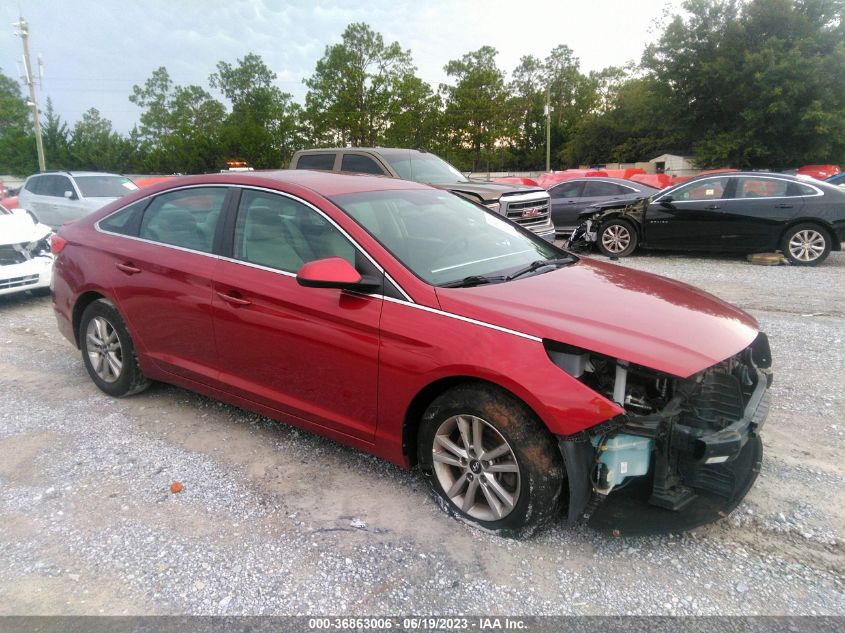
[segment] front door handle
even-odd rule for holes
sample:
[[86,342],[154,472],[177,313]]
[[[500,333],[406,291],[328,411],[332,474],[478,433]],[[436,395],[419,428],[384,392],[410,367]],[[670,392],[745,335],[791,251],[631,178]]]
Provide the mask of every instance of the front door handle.
[[117,269],[129,275],[133,275],[142,272],[141,269],[134,266],[130,264],[124,263],[117,263],[116,266]]
[[241,307],[251,305],[251,301],[220,292],[217,292],[217,295],[224,301],[236,307]]
[[719,205],[711,205],[704,208],[707,210],[717,210],[721,208]]
[[774,206],[777,208],[784,209],[788,209],[793,208],[794,205],[790,204],[778,204]]

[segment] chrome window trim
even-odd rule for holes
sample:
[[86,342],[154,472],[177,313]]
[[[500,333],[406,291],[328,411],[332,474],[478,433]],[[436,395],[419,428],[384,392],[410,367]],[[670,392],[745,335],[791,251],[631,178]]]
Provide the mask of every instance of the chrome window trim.
[[718,198],[694,200],[673,200],[671,204],[680,204],[692,202],[698,202],[714,200],[728,201],[745,200],[758,200],[765,199],[769,200],[807,198],[823,196],[824,192],[811,183],[792,180],[775,176],[765,175],[745,175],[738,176],[728,175],[715,175],[696,181],[696,183],[680,183],[669,191],[663,192],[652,200],[652,203],[658,203],[662,198],[683,187],[689,184],[696,184],[703,183],[709,180],[714,180],[727,177],[730,179],[737,178],[756,178],[774,180],[782,182],[806,185],[817,192],[811,195],[785,196],[761,196],[757,198]]
[[[315,211],[324,218],[352,243],[355,248],[359,251],[393,284],[409,303],[415,303],[410,296],[363,247],[330,217],[314,205],[289,193],[261,186],[217,183],[202,184],[187,185],[147,195],[136,200],[131,205],[162,194],[189,189],[222,187],[229,188],[236,187],[242,189],[256,190],[286,197]],[[296,273],[271,268],[236,259],[165,243],[134,236],[129,236],[102,229],[100,223],[130,205],[124,205],[99,220],[94,224],[95,230],[100,233],[187,252],[211,257],[215,259],[229,261],[289,276],[296,277]]]
[[454,319],[475,325],[491,329],[536,342],[542,343],[542,338],[525,333],[482,321],[448,312],[419,304],[413,304],[390,297],[385,296],[383,301],[399,304],[406,305],[412,308]]

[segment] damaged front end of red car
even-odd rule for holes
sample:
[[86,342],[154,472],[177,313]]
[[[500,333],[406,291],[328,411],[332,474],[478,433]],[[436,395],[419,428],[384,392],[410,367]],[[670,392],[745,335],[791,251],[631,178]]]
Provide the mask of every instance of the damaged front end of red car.
[[763,453],[759,433],[769,411],[769,388],[772,382],[771,355],[767,337],[762,331],[746,349],[685,379],[571,346],[544,341],[549,358],[564,371],[624,408],[624,413],[584,431],[558,440],[566,467],[569,491],[568,519],[571,523],[584,522],[598,530],[628,535],[687,530],[723,517],[740,503],[756,479]]

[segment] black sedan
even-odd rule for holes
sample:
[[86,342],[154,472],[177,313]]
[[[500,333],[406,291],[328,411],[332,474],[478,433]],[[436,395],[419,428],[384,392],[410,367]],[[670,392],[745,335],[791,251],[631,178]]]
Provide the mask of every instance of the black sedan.
[[579,214],[589,207],[598,203],[613,202],[625,203],[656,194],[660,190],[650,186],[629,180],[605,177],[584,177],[564,181],[549,188],[552,207],[552,220],[555,226],[556,235],[570,235],[580,223]]
[[618,257],[629,255],[638,247],[679,250],[716,251],[753,253],[780,250],[792,264],[810,266],[822,263],[831,250],[840,250],[845,236],[845,190],[831,184],[779,174],[731,172],[701,176],[629,204],[605,203],[594,206],[582,213],[582,221],[569,242],[574,247],[596,243],[603,254]]

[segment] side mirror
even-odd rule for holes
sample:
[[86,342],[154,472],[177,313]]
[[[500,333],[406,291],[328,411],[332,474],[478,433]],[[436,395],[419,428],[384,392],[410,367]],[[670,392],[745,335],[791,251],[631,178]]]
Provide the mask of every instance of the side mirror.
[[64,197],[67,199],[76,199],[76,195],[73,191],[69,190],[65,190],[67,191],[64,191]]
[[338,257],[329,257],[305,263],[299,270],[296,277],[298,283],[302,286],[316,288],[333,288],[349,290],[361,290],[378,287],[378,283],[373,280],[364,277],[345,259]]
[[672,196],[670,195],[662,198],[659,202],[661,206],[669,208],[672,208],[672,204],[671,204],[674,200]]

